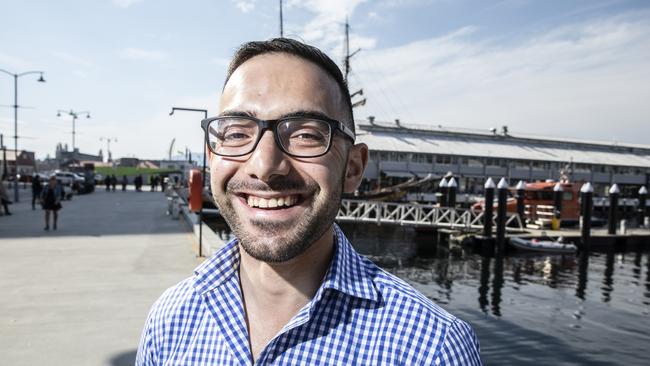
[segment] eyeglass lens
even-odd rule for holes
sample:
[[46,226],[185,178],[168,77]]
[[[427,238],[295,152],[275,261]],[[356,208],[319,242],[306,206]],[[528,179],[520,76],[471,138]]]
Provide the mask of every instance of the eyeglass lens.
[[[303,157],[317,156],[326,152],[331,141],[331,126],[327,122],[315,119],[301,119],[292,118],[279,121],[275,127],[275,131],[282,150],[291,155]],[[243,117],[224,117],[212,121],[208,127],[208,136],[210,148],[218,155],[229,156],[245,155],[253,151],[262,131],[257,121]]]

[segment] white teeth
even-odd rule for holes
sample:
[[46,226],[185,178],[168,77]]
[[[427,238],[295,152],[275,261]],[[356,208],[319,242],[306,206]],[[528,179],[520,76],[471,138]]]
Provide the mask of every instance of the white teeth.
[[297,197],[293,196],[287,196],[283,197],[266,199],[260,197],[248,196],[247,200],[247,204],[251,207],[268,208],[275,208],[284,206],[289,207],[293,205],[297,202]]

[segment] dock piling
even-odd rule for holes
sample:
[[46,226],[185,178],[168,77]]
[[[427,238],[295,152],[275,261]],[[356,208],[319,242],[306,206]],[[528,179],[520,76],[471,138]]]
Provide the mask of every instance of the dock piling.
[[646,226],[645,220],[646,214],[647,191],[646,187],[642,186],[638,191],[639,195],[638,212],[638,226],[641,227]]
[[493,210],[495,190],[496,186],[492,178],[488,178],[484,185],[485,191],[484,224],[483,236],[487,238],[492,237],[492,228]]
[[453,208],[456,206],[457,185],[455,178],[451,177],[447,183],[447,190],[448,194],[447,197],[447,206]]
[[503,250],[505,242],[505,228],[507,212],[507,200],[508,184],[505,178],[502,178],[497,185],[498,197],[497,220],[497,246],[499,250]]
[[583,249],[589,249],[591,225],[591,219],[593,207],[593,187],[589,181],[582,186],[580,190],[581,196],[581,233],[582,243]]
[[440,182],[439,185],[439,190],[441,194],[439,203],[441,208],[442,207],[447,207],[447,195],[448,191],[447,187],[448,183],[446,178],[443,177]]
[[612,235],[616,234],[617,219],[618,213],[618,201],[620,190],[617,184],[613,184],[609,191],[609,196],[610,200],[609,205],[608,230],[608,234]]
[[525,228],[526,223],[525,212],[525,205],[524,201],[525,195],[525,182],[521,179],[516,186],[516,194],[517,212],[523,225]]

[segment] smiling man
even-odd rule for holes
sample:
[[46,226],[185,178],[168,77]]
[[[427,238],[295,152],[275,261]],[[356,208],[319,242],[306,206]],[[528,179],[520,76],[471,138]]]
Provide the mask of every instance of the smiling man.
[[136,361],[137,365],[263,365],[480,365],[478,339],[466,323],[443,310],[401,280],[382,270],[357,253],[334,222],[343,192],[353,192],[361,181],[368,157],[367,145],[355,144],[354,123],[348,89],[336,64],[318,49],[294,40],[284,38],[244,44],[236,53],[230,65],[220,102],[219,115],[201,122],[210,152],[211,184],[215,202],[237,238],[197,268],[194,275],[166,291],[152,307],[144,329]]

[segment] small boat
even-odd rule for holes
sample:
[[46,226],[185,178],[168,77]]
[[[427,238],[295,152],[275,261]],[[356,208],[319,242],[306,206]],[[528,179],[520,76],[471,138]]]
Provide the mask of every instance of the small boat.
[[568,243],[564,243],[560,241],[543,240],[533,239],[530,240],[518,237],[510,237],[509,243],[514,247],[518,249],[528,250],[533,251],[548,252],[563,253],[574,253],[577,251],[577,247],[573,244]]

